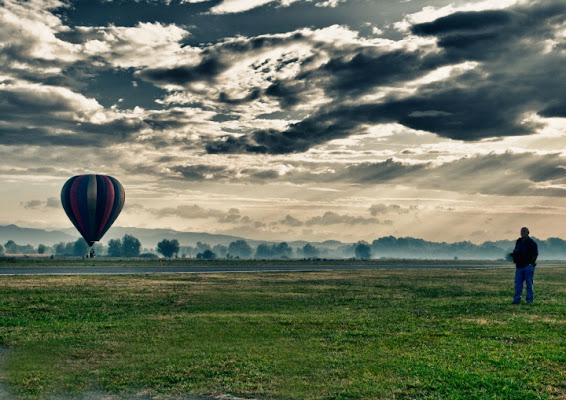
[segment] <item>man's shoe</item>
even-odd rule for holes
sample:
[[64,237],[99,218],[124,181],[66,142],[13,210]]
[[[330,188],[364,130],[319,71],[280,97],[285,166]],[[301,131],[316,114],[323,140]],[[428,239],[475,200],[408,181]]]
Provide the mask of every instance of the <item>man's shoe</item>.
[[520,301],[513,301],[511,304],[517,305],[520,304]]

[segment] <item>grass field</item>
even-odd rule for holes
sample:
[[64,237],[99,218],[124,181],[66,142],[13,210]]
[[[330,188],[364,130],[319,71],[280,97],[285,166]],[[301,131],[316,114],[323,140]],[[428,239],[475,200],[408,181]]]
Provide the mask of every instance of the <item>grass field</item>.
[[381,270],[337,272],[257,273],[116,276],[0,276],[0,394],[7,392],[16,399],[80,399],[83,394],[97,393],[100,398],[165,399],[208,398],[222,395],[267,399],[566,399],[566,269],[540,266],[535,273],[535,305],[511,305],[513,268],[469,270]]
[[[79,257],[63,257],[52,260],[48,257],[0,257],[0,268],[5,267],[51,267],[82,266],[86,267],[95,266],[115,266],[120,267],[131,266],[239,266],[243,264],[248,266],[261,265],[273,266],[282,265],[381,265],[444,265],[448,264],[467,265],[493,265],[510,266],[509,261],[499,260],[434,260],[378,259],[310,259],[301,260],[291,259],[251,259],[247,260],[235,259],[228,259],[202,260],[192,258],[164,259],[124,258],[102,257],[91,259],[83,259]],[[542,261],[556,265],[566,266],[566,261]]]

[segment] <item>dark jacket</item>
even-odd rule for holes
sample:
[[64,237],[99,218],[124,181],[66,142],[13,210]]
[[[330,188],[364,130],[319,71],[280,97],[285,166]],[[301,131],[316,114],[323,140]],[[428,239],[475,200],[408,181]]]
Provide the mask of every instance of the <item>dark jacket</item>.
[[538,247],[535,241],[529,237],[527,237],[524,242],[522,238],[520,238],[516,241],[516,245],[512,255],[517,268],[522,268],[530,264],[534,266],[536,265],[535,262],[538,255]]

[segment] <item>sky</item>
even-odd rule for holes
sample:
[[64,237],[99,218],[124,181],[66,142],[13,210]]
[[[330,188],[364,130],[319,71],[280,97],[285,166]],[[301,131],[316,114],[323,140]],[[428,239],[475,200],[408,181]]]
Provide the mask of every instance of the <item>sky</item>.
[[150,228],[235,235],[251,239],[368,242],[384,236],[413,237],[440,242],[506,240],[518,238],[521,226],[528,226],[535,238],[565,237],[566,209],[566,1],[493,0],[78,0],[0,0],[0,224],[47,229],[72,228],[60,204],[60,190],[68,178],[81,174],[106,174],[117,178],[125,188],[126,203],[114,226]]

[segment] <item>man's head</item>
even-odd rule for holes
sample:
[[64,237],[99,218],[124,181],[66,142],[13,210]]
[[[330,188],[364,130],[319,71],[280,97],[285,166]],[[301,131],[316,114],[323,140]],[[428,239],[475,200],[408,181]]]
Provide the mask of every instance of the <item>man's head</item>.
[[526,227],[522,227],[521,230],[521,236],[522,238],[526,238],[529,236],[529,232],[530,233],[528,228]]

